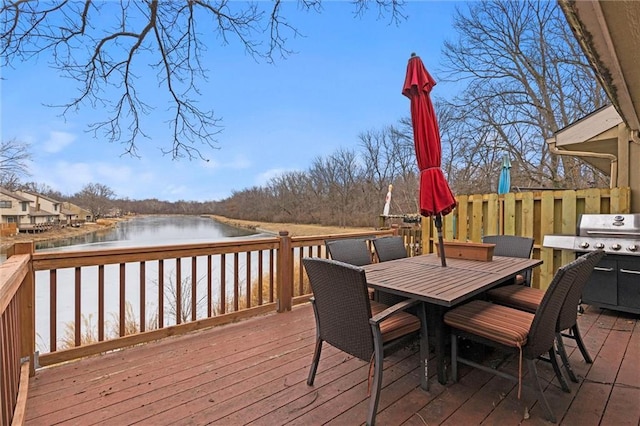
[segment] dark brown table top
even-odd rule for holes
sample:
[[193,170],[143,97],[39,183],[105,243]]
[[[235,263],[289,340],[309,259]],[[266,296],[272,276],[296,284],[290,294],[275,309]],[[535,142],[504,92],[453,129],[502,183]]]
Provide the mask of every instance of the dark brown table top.
[[447,267],[442,267],[436,254],[429,254],[373,264],[364,266],[369,286],[373,288],[439,305],[449,307],[454,306],[511,278],[525,270],[542,264],[542,260],[494,256],[492,261],[486,261],[464,260],[456,258],[447,258]]

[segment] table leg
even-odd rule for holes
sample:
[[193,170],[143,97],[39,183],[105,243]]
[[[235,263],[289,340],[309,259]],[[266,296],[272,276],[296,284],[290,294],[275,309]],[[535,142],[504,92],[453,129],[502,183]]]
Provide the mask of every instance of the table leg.
[[429,391],[428,376],[429,343],[428,332],[426,303],[421,302],[418,309],[421,325],[420,352],[420,364],[422,368],[421,381],[421,388],[426,391]]
[[444,385],[448,382],[446,371],[446,359],[447,355],[446,350],[446,337],[448,333],[446,331],[446,326],[444,323],[443,318],[445,311],[444,307],[436,305],[434,311],[434,316],[433,320],[435,333],[435,345],[438,379],[439,383]]

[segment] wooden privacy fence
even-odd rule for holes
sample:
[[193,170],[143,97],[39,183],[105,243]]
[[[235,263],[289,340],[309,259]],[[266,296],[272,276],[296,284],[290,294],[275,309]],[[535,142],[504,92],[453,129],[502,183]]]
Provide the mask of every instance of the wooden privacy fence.
[[[534,270],[533,287],[546,288],[550,282],[557,268],[573,259],[575,255],[572,251],[551,249],[542,247],[544,235],[555,234],[575,235],[579,216],[583,214],[630,213],[630,188],[595,188],[583,190],[548,190],[536,192],[508,193],[503,195],[493,194],[460,195],[456,197],[458,205],[454,211],[443,218],[443,232],[445,240],[481,242],[483,235],[491,235],[500,234],[533,237],[535,241],[533,257],[545,261],[542,265]],[[423,217],[422,228],[422,253],[431,253],[435,251],[434,241],[438,238],[432,219]]]

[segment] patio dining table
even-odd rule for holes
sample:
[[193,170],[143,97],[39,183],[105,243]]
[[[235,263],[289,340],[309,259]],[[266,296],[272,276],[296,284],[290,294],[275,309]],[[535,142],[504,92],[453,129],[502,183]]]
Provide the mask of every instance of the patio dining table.
[[[454,307],[494,287],[511,279],[526,270],[542,264],[542,260],[536,259],[495,256],[489,261],[466,260],[457,258],[448,258],[446,267],[441,266],[440,258],[435,254],[428,254],[367,265],[363,267],[366,273],[368,285],[374,289],[407,297],[425,302],[429,321],[429,329],[433,329],[435,337],[435,347],[438,379],[440,383],[446,384],[447,380],[445,368],[446,345],[445,340],[446,332],[443,317],[447,309]],[[429,379],[425,362],[425,380]]]

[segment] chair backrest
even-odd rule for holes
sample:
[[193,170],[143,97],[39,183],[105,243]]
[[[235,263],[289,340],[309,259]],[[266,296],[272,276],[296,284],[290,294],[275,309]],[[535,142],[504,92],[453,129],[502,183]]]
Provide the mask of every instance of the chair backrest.
[[582,256],[586,264],[580,269],[579,273],[574,282],[567,295],[564,303],[559,315],[558,324],[558,330],[562,331],[574,326],[577,320],[577,311],[582,292],[592,273],[594,268],[604,256],[604,251],[594,251]]
[[344,239],[328,241],[325,241],[326,248],[330,255],[331,259],[357,266],[364,266],[372,263],[371,253],[365,239],[349,238],[351,239]]
[[[533,238],[509,235],[489,235],[482,238],[483,243],[495,244],[495,246],[493,254],[497,256],[504,256],[524,258],[530,258],[533,250],[534,240]],[[523,276],[524,280],[527,285],[531,285],[531,269],[524,271]]]
[[576,280],[583,272],[585,267],[587,269],[591,266],[587,261],[586,254],[559,268],[545,293],[543,298],[535,314],[529,333],[527,342],[523,349],[524,356],[529,359],[534,359],[543,354],[547,353],[552,346],[554,341],[560,312],[567,296],[572,286]]
[[482,237],[482,243],[495,244],[494,255],[499,256],[504,256],[524,258],[530,258],[533,248],[534,242],[533,238],[509,235],[491,235]]
[[378,260],[381,262],[403,258],[407,257],[407,251],[404,244],[404,240],[402,236],[390,236],[388,237],[383,237],[372,240]]
[[369,361],[374,349],[373,336],[369,322],[371,315],[370,299],[368,295],[366,279],[364,270],[355,266],[333,260],[317,258],[303,258],[303,263],[308,276],[313,293],[319,337],[333,346],[362,360]]

